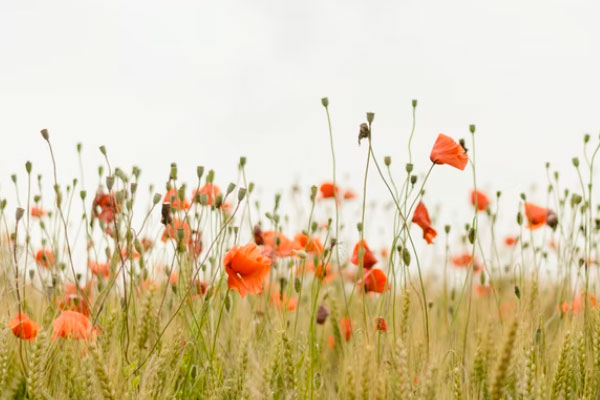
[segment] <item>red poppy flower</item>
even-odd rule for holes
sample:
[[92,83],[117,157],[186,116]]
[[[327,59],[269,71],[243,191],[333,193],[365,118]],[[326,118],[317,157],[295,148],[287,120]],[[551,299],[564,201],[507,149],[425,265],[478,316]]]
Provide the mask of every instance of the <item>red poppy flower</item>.
[[370,249],[367,244],[365,240],[357,242],[354,248],[353,253],[350,262],[355,265],[360,266],[360,256],[359,252],[362,248],[363,254],[363,268],[367,269],[371,269],[378,261],[374,254]]
[[549,211],[548,209],[534,204],[527,202],[525,204],[525,213],[528,223],[528,228],[534,230],[539,228],[546,224]]
[[506,246],[513,246],[517,243],[518,239],[516,236],[507,236],[504,241]]
[[181,200],[178,193],[175,188],[171,188],[164,197],[163,202],[167,202],[170,203],[172,208],[178,210],[182,210],[189,209],[190,205],[189,201],[186,199]]
[[71,311],[75,311],[82,314],[86,316],[90,316],[90,311],[87,304],[82,297],[77,294],[65,294],[64,296],[56,299],[57,307],[62,311],[68,310]]
[[345,200],[352,200],[357,198],[358,197],[356,193],[353,191],[349,189],[344,192],[344,196],[343,196]]
[[468,267],[471,265],[472,259],[472,255],[469,253],[464,253],[462,254],[453,256],[452,259],[452,263],[457,267]]
[[207,205],[213,206],[215,203],[216,198],[221,192],[220,188],[216,185],[212,183],[207,183],[199,189],[194,191],[193,195],[194,201],[198,201],[198,196],[204,194],[207,196]]
[[423,237],[426,241],[429,244],[433,243],[433,239],[437,236],[437,232],[431,225],[431,221],[429,217],[427,209],[423,202],[419,202],[415,210],[413,215],[412,222],[416,223],[423,231]]
[[[364,288],[365,292],[373,292],[382,293],[386,290],[387,278],[385,274],[381,269],[373,268],[365,273],[363,278],[365,283],[364,284]],[[362,281],[357,284],[362,285]]]
[[120,210],[119,204],[117,204],[115,195],[114,193],[106,194],[99,190],[96,195],[93,201],[92,208],[92,212],[95,217],[107,224],[114,221],[115,216]]
[[489,199],[483,192],[479,191],[472,190],[471,193],[471,202],[473,206],[476,206],[478,211],[485,211],[488,207],[490,203]]
[[271,302],[274,306],[280,310],[294,311],[297,307],[299,301],[295,298],[289,298],[289,300],[285,294],[282,295],[279,291],[272,291],[271,294]]
[[50,250],[46,249],[42,249],[38,250],[35,257],[36,261],[37,264],[45,268],[52,268],[55,264],[55,259],[53,254]]
[[99,263],[95,261],[90,260],[88,263],[91,272],[96,276],[101,277],[108,278],[110,273],[110,267],[109,263]]
[[40,325],[34,321],[30,320],[27,314],[21,312],[16,315],[10,322],[9,320],[8,326],[16,337],[29,341],[33,341],[37,335],[40,328]]
[[300,250],[304,250],[309,253],[314,253],[319,254],[323,252],[323,245],[318,237],[309,237],[303,233],[299,233],[294,236],[295,247]]
[[243,298],[248,293],[257,294],[262,291],[263,282],[270,270],[271,262],[268,258],[263,256],[255,243],[251,242],[241,247],[234,246],[225,256],[223,261],[228,277],[228,287],[238,291]]
[[334,184],[330,182],[326,182],[322,184],[321,185],[319,189],[321,194],[321,197],[325,199],[328,198],[336,198],[339,191],[339,188],[333,185]]
[[347,317],[343,317],[340,321],[340,325],[341,329],[346,341],[349,341],[352,336],[352,324],[349,318]]
[[387,323],[384,317],[377,317],[376,320],[376,330],[384,333],[387,332]]
[[92,330],[91,324],[89,318],[79,312],[67,310],[68,311],[62,311],[60,315],[53,322],[53,332],[52,341],[59,337],[64,338],[71,338],[79,340],[84,340],[89,338]]
[[31,208],[31,215],[32,217],[41,218],[47,214],[47,212],[43,209],[39,207],[35,207],[35,206]]
[[436,164],[447,164],[461,170],[464,170],[468,162],[468,157],[464,148],[447,135],[440,133],[437,138],[430,155],[430,160]]
[[183,241],[186,245],[190,242],[191,232],[188,223],[177,218],[173,218],[171,223],[167,224],[163,232],[161,239],[164,243],[168,239],[177,240],[177,232],[180,228],[184,230],[184,236]]
[[270,256],[274,248],[276,257],[287,257],[291,255],[294,250],[300,250],[298,243],[296,243],[280,232],[275,233],[275,231],[266,231],[262,233],[264,245],[265,254]]

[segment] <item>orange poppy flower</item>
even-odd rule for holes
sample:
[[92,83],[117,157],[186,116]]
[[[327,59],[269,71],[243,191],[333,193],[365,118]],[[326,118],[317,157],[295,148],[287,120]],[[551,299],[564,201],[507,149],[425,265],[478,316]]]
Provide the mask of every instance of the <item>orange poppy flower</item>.
[[[123,259],[129,259],[129,256],[128,249],[126,246],[121,248],[121,254]],[[141,256],[137,251],[136,249],[132,247],[131,256],[134,260],[138,260]]]
[[177,285],[179,281],[179,275],[178,271],[174,271],[170,273],[169,278],[169,284],[173,285]]
[[476,294],[481,297],[489,297],[492,293],[492,289],[490,286],[486,285],[476,284],[474,289],[475,289]]
[[327,339],[328,347],[332,349],[335,347],[335,339],[333,335],[329,335]]
[[447,164],[461,170],[464,170],[468,162],[468,157],[464,148],[447,135],[440,133],[437,138],[430,155],[430,160],[436,164]]
[[477,207],[478,212],[479,211],[485,211],[488,207],[490,203],[489,199],[483,192],[479,191],[472,190],[471,193],[471,197],[470,195],[472,205]]
[[52,268],[55,264],[55,259],[53,254],[51,250],[45,249],[41,249],[37,251],[35,258],[38,265],[43,267],[46,268]]
[[280,310],[294,311],[297,307],[299,301],[295,298],[289,298],[289,300],[285,294],[282,295],[279,291],[272,291],[271,294],[271,302],[274,306]]
[[32,217],[41,218],[47,214],[47,212],[43,209],[39,207],[35,207],[35,206],[31,208],[31,215]]
[[116,201],[116,197],[114,193],[107,194],[102,192],[103,191],[98,191],[93,201],[92,208],[92,212],[95,217],[107,224],[114,221],[115,216],[119,211],[119,206]]
[[[304,268],[305,272],[314,272],[315,277],[322,279],[327,284],[331,282],[336,276],[330,263],[328,263],[324,269],[320,260],[317,260],[317,267],[315,268],[315,260],[310,258],[306,260]],[[302,272],[301,270],[298,270],[298,274]]]
[[294,250],[300,250],[299,245],[280,232],[275,233],[275,231],[266,231],[262,233],[264,245],[265,254],[270,255],[275,247],[275,252],[274,252],[277,257],[287,257],[291,255]]
[[419,202],[415,210],[413,215],[412,222],[416,223],[423,231],[423,237],[426,241],[429,244],[433,243],[433,239],[437,236],[436,230],[432,227],[430,218],[426,207],[423,202]]
[[546,224],[547,215],[549,210],[546,208],[538,206],[532,203],[526,202],[525,205],[525,213],[528,223],[528,228],[534,230],[539,228]]
[[105,278],[108,278],[110,273],[110,267],[109,263],[99,263],[95,261],[90,260],[88,263],[88,267],[89,267],[91,272],[96,276],[100,277],[101,276]]
[[207,196],[207,205],[213,206],[215,203],[216,198],[221,192],[220,188],[216,185],[212,183],[206,183],[205,185],[198,189],[194,191],[193,195],[194,201],[198,201],[198,196],[204,194]]
[[505,245],[510,247],[516,245],[518,238],[517,236],[506,236],[504,240]]
[[359,252],[362,248],[363,252],[363,268],[367,269],[371,269],[378,261],[374,254],[370,249],[367,244],[365,240],[357,242],[354,247],[350,262],[355,265],[360,266],[360,257]]
[[67,310],[62,312],[53,322],[53,332],[52,341],[59,337],[64,338],[70,338],[80,340],[84,340],[89,338],[92,330],[91,324],[89,318],[79,312]]
[[9,320],[8,326],[16,337],[20,338],[24,340],[33,341],[37,335],[40,328],[39,324],[29,318],[27,314],[21,312],[16,315],[10,322]]
[[295,234],[294,241],[295,242],[294,246],[301,250],[305,250],[309,253],[315,253],[319,254],[323,252],[323,245],[318,237],[311,237],[309,238],[306,234],[302,233]]
[[321,185],[319,189],[321,194],[322,199],[331,198],[336,198],[339,191],[339,187],[334,186],[332,182],[326,182],[322,184]]
[[173,218],[171,223],[167,224],[163,232],[161,239],[164,243],[169,239],[177,240],[177,232],[180,228],[184,230],[184,234],[183,243],[189,244],[191,236],[191,232],[188,223],[177,218]]
[[384,333],[387,332],[387,323],[384,317],[377,317],[376,320],[376,330]]
[[248,293],[257,294],[261,292],[264,279],[269,274],[271,263],[270,259],[264,257],[255,243],[251,242],[241,247],[234,246],[225,256],[223,261],[228,277],[228,287],[239,292],[242,298]]
[[357,284],[365,287],[364,288],[365,292],[371,292],[382,293],[386,290],[387,284],[387,278],[385,274],[382,270],[377,268],[372,269],[367,271],[364,275],[364,286],[361,281]]
[[[585,306],[585,294],[586,293],[582,292],[580,294],[573,299],[572,310],[573,313],[577,313],[583,310]],[[595,295],[591,293],[588,296],[588,306],[592,308],[597,308],[598,306],[597,300]]]
[[349,341],[352,336],[352,324],[349,318],[347,317],[343,317],[340,321],[340,325],[341,329],[346,341]]
[[472,259],[472,255],[469,253],[464,253],[462,254],[453,256],[452,259],[452,263],[457,267],[468,267],[471,265]]
[[190,205],[189,201],[186,199],[181,200],[179,197],[178,191],[174,190],[176,189],[171,187],[164,197],[163,202],[167,202],[170,203],[172,208],[178,210],[182,210],[189,209]]
[[565,301],[559,305],[557,305],[557,310],[562,312],[563,314],[567,314],[569,311],[570,306],[568,302],[566,301]]

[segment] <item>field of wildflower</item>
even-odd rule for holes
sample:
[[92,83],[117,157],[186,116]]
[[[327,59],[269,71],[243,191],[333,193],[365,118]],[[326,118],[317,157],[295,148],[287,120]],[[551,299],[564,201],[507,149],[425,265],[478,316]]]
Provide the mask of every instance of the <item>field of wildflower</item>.
[[[358,144],[366,155],[364,186],[350,189],[339,183],[328,98],[323,98],[323,144],[331,146],[331,169],[315,179],[316,186],[294,188],[304,204],[292,218],[283,195],[259,200],[254,186],[269,184],[247,178],[245,157],[239,158],[237,182],[222,182],[210,167],[198,166],[195,182],[181,182],[176,164],[149,188],[138,187],[140,168],[123,169],[111,164],[110,150],[99,147],[105,162],[99,169],[94,189],[86,191],[76,171],[70,182],[59,182],[51,132],[42,129],[40,139],[48,145],[48,157],[40,175],[27,162],[25,184],[13,174],[17,204],[0,199],[0,301],[2,305],[0,340],[0,399],[596,399],[600,398],[600,312],[597,306],[597,244],[600,227],[599,203],[593,199],[594,163],[600,144],[588,135],[583,137],[581,158],[571,160],[580,182],[566,188],[548,163],[543,204],[532,202],[524,192],[518,201],[508,231],[497,224],[501,193],[483,193],[476,172],[477,130],[472,124],[459,133],[440,133],[431,145],[430,160],[412,160],[411,144],[415,129],[414,120],[403,162],[376,153],[370,137],[376,121],[373,112],[357,128]],[[440,226],[427,193],[428,178],[444,167],[472,179],[472,192],[459,194],[470,217],[462,226]],[[390,233],[383,243],[365,235],[371,221],[367,186],[370,169],[385,186],[390,206],[385,211]],[[359,210],[358,219],[341,212],[350,206]],[[83,216],[72,213],[74,203],[82,204]],[[440,254],[433,254],[433,242],[442,243]],[[80,163],[82,145],[76,145]]]

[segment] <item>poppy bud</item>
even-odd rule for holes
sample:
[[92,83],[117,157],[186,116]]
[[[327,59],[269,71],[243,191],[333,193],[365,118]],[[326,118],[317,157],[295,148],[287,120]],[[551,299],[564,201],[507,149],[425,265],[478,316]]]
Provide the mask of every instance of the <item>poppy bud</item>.
[[369,124],[373,124],[371,123],[373,122],[375,113],[371,112],[367,112],[366,117],[367,115],[367,120]]
[[329,104],[328,98],[326,97],[325,97],[321,99],[321,102],[323,106],[327,108]]
[[248,193],[252,193],[254,189],[255,185],[254,182],[250,182],[248,185]]
[[240,167],[244,167],[246,165],[246,161],[247,161],[246,157],[242,156],[241,158],[240,156],[240,159],[239,163]]
[[572,158],[572,163],[576,168],[579,167],[579,159],[577,157],[573,157],[575,158]]
[[4,210],[6,206],[7,202],[6,198],[5,200],[4,198],[0,203],[0,210]]
[[499,198],[501,197],[502,193],[501,191],[497,191],[496,193],[496,197]]
[[11,177],[12,182],[16,184],[17,180],[17,178],[16,174],[13,174],[9,177]]
[[231,300],[229,295],[227,294],[226,293],[224,300],[224,304],[227,311],[229,312],[231,307]]
[[551,210],[548,210],[546,218],[546,224],[554,230],[557,226],[558,224],[558,220],[557,216],[555,212]]
[[413,99],[411,103],[412,103],[412,107],[415,108],[417,107],[418,101],[417,99]]
[[590,136],[587,132],[584,136],[584,143],[588,143],[590,139]]
[[214,170],[209,170],[208,174],[207,172],[206,182],[208,183],[212,183],[214,180]]
[[415,175],[411,175],[410,180],[411,184],[414,185],[416,184],[417,180],[417,176]]
[[328,316],[329,316],[329,312],[325,306],[324,305],[320,305],[318,309],[316,318],[316,322],[321,325],[325,323]]
[[24,213],[24,209],[20,207],[16,209],[16,220],[17,222],[23,217]]
[[357,228],[358,232],[361,232],[363,228],[363,224],[360,222],[358,223],[357,224]]
[[137,190],[137,184],[136,182],[132,182],[130,185],[130,192],[133,194],[135,194]]
[[402,257],[403,261],[406,266],[409,266],[411,261],[411,256],[409,250],[405,247],[402,252]]
[[406,172],[410,174],[413,170],[413,164],[409,163],[407,163],[405,167]]
[[231,193],[232,193],[236,186],[234,183],[230,183],[227,188],[226,195],[227,196]]
[[103,145],[99,147],[100,152],[105,156],[106,156],[106,150],[105,145],[104,147]]
[[573,193],[571,197],[571,207],[573,207],[573,208],[577,205],[581,203],[583,197],[575,193]]
[[172,164],[171,162],[171,168],[169,178],[173,180],[177,180],[177,164],[173,162]]
[[111,191],[113,187],[114,183],[114,176],[107,176],[106,179],[106,183],[108,191]]
[[451,226],[449,225],[445,225],[444,228],[446,234],[449,234],[451,229]]
[[384,159],[384,164],[389,167],[391,164],[391,157],[389,156],[385,156]]
[[47,141],[49,140],[49,133],[47,129],[42,129],[41,132],[42,137]]
[[519,211],[517,214],[517,221],[518,225],[522,225],[523,219],[521,212]]
[[473,244],[475,240],[475,232],[474,228],[471,228],[469,231],[468,235],[468,239],[471,244]]
[[520,196],[523,201],[527,200],[526,199],[526,197],[525,193],[521,193]]
[[368,124],[364,123],[363,122],[360,126],[358,140],[359,145],[361,141],[361,140],[369,137],[370,133],[369,127]]
[[239,188],[238,193],[238,201],[240,202],[245,198],[246,192],[246,188]]
[[470,133],[473,133],[471,134],[475,133],[476,126],[474,124],[470,124],[472,125],[469,125],[469,129]]
[[216,208],[220,208],[222,206],[223,202],[223,197],[222,193],[219,193],[216,198],[215,201],[215,206]]
[[302,283],[301,281],[297,276],[294,280],[294,289],[296,293],[299,293],[301,289]]
[[318,228],[318,223],[315,221],[313,221],[311,225],[311,230],[314,234]]
[[519,286],[515,285],[514,290],[514,292],[518,299],[520,299],[520,290]]
[[32,163],[29,161],[27,161],[25,165],[26,171],[29,175],[31,173],[32,167]]
[[314,185],[312,186],[311,187],[311,195],[310,197],[311,201],[314,201],[316,197],[318,188],[316,188],[318,187]]

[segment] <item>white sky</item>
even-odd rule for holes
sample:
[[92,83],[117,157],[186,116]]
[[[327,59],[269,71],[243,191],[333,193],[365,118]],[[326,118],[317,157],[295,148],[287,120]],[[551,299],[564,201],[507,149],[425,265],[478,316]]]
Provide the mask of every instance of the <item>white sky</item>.
[[[570,158],[581,153],[581,136],[587,131],[596,139],[600,126],[600,24],[600,3],[596,1],[464,1],[167,1],[2,1],[0,11],[0,197],[13,198],[10,174],[17,171],[23,182],[25,160],[32,160],[36,172],[49,169],[50,160],[39,129],[49,128],[59,160],[59,169],[63,183],[78,174],[75,144],[83,141],[89,192],[94,189],[96,167],[102,162],[97,146],[106,145],[113,163],[129,170],[134,163],[142,167],[144,181],[163,186],[171,161],[178,161],[182,175],[192,181],[196,164],[215,169],[221,187],[234,178],[239,155],[247,155],[249,177],[268,193],[285,189],[297,181],[307,186],[330,178],[331,171],[327,127],[320,97],[330,97],[340,178],[359,191],[367,149],[356,146],[357,132],[367,110],[376,112],[373,136],[377,156],[391,155],[397,179],[401,178],[407,158],[406,146],[411,122],[411,98],[419,99],[413,155],[417,172],[428,169],[430,147],[440,131],[457,138],[468,137],[468,124],[477,123],[478,184],[492,193],[499,188],[505,192],[504,205],[514,216],[519,192],[530,191],[532,182],[543,182],[544,163],[551,160],[573,186],[576,182]],[[447,167],[436,168],[428,187],[428,203],[445,202],[444,222],[464,221],[472,175]],[[385,194],[375,173],[370,180],[373,195]],[[543,203],[544,196],[540,193],[533,198]]]

